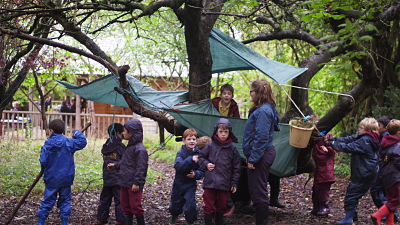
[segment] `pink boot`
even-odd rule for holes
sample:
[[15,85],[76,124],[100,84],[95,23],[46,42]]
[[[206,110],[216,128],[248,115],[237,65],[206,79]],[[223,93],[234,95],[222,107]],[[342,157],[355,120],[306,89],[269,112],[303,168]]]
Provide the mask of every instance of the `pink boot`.
[[370,217],[374,225],[381,225],[381,222],[382,218],[386,217],[388,216],[390,212],[387,206],[385,205],[383,205],[379,210],[372,214]]

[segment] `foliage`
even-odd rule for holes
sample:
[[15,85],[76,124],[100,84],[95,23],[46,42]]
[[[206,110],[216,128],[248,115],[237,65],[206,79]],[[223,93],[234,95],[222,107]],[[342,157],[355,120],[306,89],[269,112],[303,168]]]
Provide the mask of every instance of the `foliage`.
[[335,174],[340,176],[343,177],[349,178],[351,174],[350,167],[350,162],[351,154],[339,153],[341,154],[337,154],[335,160],[335,164],[334,171],[335,169]]
[[385,101],[383,106],[378,106],[373,109],[373,115],[377,118],[384,116],[386,116],[390,118],[393,118],[398,119],[400,114],[400,88],[397,88],[393,86],[391,86],[385,92],[384,96],[386,100]]
[[152,159],[158,160],[171,164],[173,164],[175,160],[176,154],[181,148],[181,147],[183,143],[181,142],[177,142],[174,137],[166,143],[164,147],[162,147],[153,140],[157,140],[158,137],[154,136],[152,137],[146,136],[144,142],[147,149]]

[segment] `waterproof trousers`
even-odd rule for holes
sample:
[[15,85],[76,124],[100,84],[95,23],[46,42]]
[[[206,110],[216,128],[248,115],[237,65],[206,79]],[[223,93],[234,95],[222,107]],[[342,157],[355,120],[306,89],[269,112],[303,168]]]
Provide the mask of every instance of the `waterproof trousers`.
[[100,196],[100,203],[98,207],[97,216],[97,220],[103,222],[107,222],[108,220],[110,209],[111,204],[113,199],[114,199],[115,212],[116,217],[116,221],[122,222],[124,218],[123,215],[120,204],[120,187],[116,185],[117,186],[103,186]]
[[214,189],[209,189],[205,188],[204,191],[203,195],[204,205],[204,213],[207,214],[219,213],[222,214],[226,211],[227,203],[227,201],[229,197],[229,192],[227,191],[218,190]]
[[[40,218],[47,218],[49,214],[49,213],[56,202],[57,201],[57,207],[59,208],[60,216],[61,221],[68,221],[69,218],[71,213],[71,201],[72,195],[71,190],[71,186],[69,186],[58,188],[50,188],[46,185],[44,193],[44,198],[41,203],[37,215]],[[59,195],[58,200],[57,199],[58,194]]]
[[170,213],[173,217],[177,217],[179,215],[183,212],[184,213],[186,222],[190,223],[194,223],[197,219],[198,211],[196,203],[195,194],[197,185],[196,184],[194,185],[180,185],[182,186],[177,185],[173,187],[171,197],[171,202],[169,207],[169,211]]
[[142,191],[134,192],[130,189],[132,188],[121,187],[120,198],[120,204],[124,215],[135,215],[136,217],[144,215],[144,211],[142,207]]
[[394,185],[386,190],[386,195],[387,201],[386,205],[392,213],[393,212],[400,206],[400,182],[399,182]]
[[351,181],[348,186],[347,188],[346,195],[344,201],[344,207],[345,211],[348,211],[354,209],[356,210],[358,206],[359,200],[360,199],[365,195],[374,183],[374,180],[373,180],[369,182],[368,181],[364,182],[357,182]]

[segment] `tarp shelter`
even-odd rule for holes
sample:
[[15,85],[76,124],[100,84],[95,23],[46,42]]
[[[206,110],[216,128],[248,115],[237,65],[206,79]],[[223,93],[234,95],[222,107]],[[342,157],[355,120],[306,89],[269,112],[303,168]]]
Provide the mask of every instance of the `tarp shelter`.
[[[294,78],[308,69],[304,68],[299,68],[281,63],[265,58],[240,42],[232,38],[216,29],[213,29],[209,40],[213,62],[212,69],[212,73],[239,70],[252,70],[257,69],[279,84],[282,84]],[[183,125],[187,127],[193,127],[202,135],[210,136],[215,123],[220,116],[216,109],[213,107],[210,101],[204,101],[197,104],[177,105],[177,104],[188,101],[188,93],[185,91],[157,91],[139,81],[131,76],[127,76],[130,88],[129,92],[134,97],[137,102],[155,110],[162,110],[166,109],[171,115]],[[109,75],[105,77],[79,87],[58,80],[60,84],[86,99],[94,101],[126,107],[127,105],[123,97],[115,92],[113,87],[120,87],[117,76]],[[282,124],[281,131],[275,134],[273,142],[277,152],[276,158],[271,168],[271,173],[281,177],[295,175],[297,166],[297,159],[298,151],[288,144],[289,130],[288,125]],[[234,131],[240,142],[236,146],[243,157],[241,142],[243,137],[244,125],[246,120],[240,119],[228,118],[233,122]],[[165,109],[165,105],[171,107]]]

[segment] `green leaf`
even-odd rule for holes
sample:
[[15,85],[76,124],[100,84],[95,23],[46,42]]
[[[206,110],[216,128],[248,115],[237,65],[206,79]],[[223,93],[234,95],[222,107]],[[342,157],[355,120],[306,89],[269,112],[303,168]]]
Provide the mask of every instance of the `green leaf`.
[[329,49],[330,52],[335,52],[338,48],[338,46],[336,46]]
[[378,32],[378,30],[375,26],[371,24],[367,24],[366,26],[365,24],[365,30],[368,31],[374,31]]
[[374,38],[373,37],[369,35],[365,35],[359,38],[361,39],[359,40],[364,41],[370,41]]

